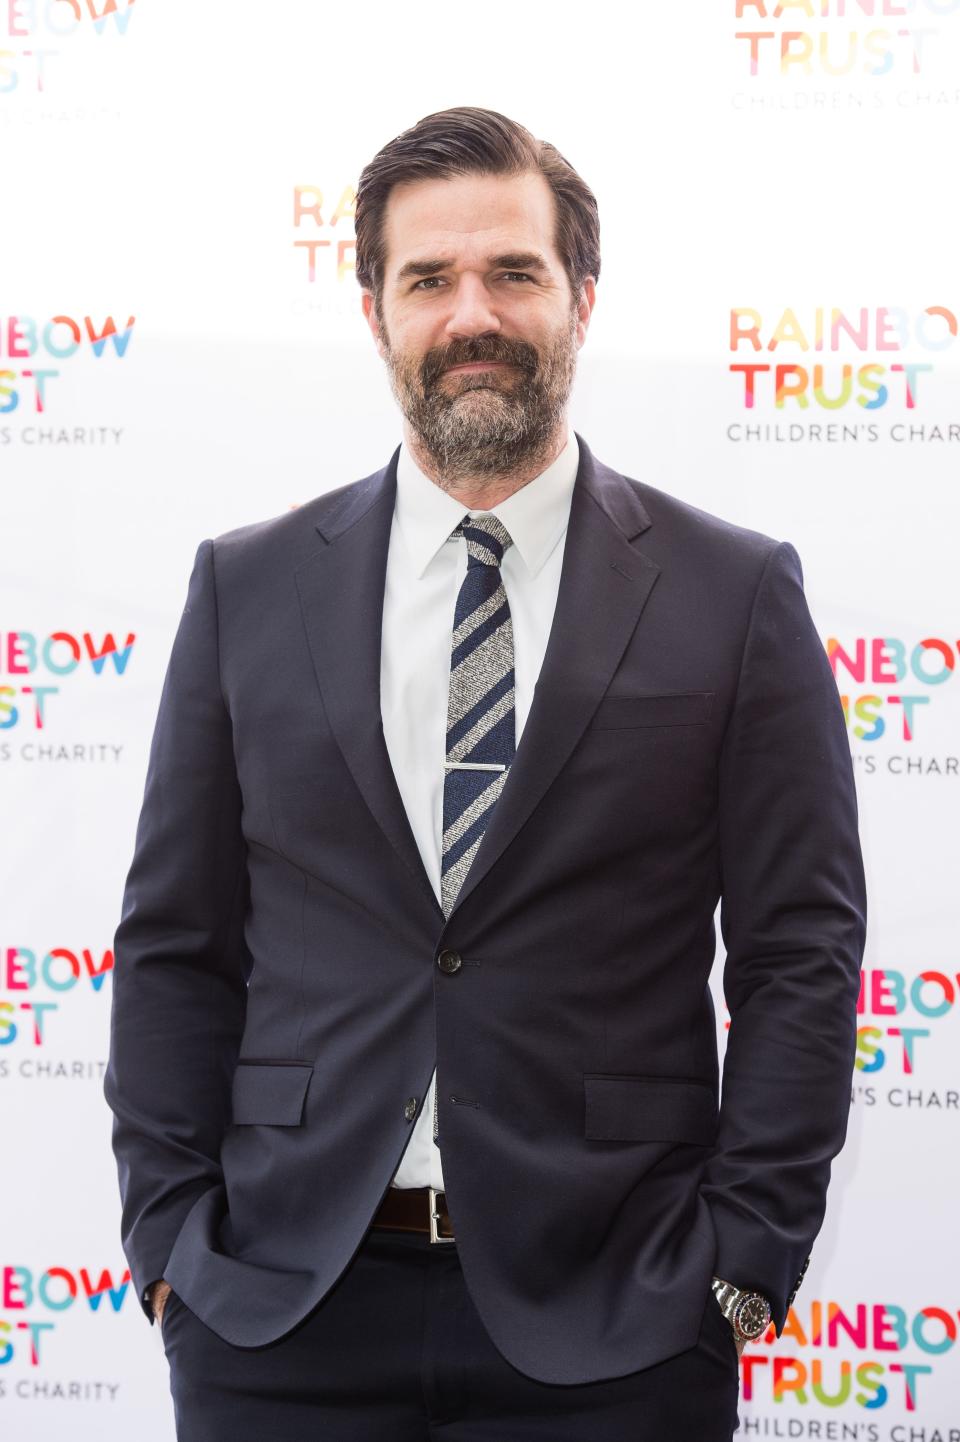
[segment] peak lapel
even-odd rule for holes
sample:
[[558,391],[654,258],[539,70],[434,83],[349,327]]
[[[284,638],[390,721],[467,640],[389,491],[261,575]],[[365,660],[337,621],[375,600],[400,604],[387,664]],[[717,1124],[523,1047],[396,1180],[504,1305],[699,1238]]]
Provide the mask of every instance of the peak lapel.
[[412,876],[437,917],[442,921],[443,914],[425,870],[394,775],[384,737],[380,701],[380,662],[383,601],[387,558],[396,491],[397,450],[386,467],[333,501],[316,528],[327,543],[297,567],[295,574],[307,638],[327,720],[367,807]]
[[541,800],[578,741],[618,665],[661,569],[629,543],[652,523],[640,499],[624,477],[595,461],[579,432],[580,464],[572,498],[556,608],[544,659],[525,726],[505,784],[453,908],[451,918],[499,858]]

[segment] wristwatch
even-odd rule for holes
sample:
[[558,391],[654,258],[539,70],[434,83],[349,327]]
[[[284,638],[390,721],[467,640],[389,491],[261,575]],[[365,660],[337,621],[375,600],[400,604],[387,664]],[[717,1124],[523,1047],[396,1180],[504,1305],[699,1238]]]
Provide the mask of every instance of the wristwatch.
[[749,1341],[756,1341],[765,1332],[771,1321],[772,1311],[769,1300],[759,1292],[739,1289],[731,1283],[713,1277],[712,1288],[723,1312],[732,1326],[735,1334],[738,1338]]

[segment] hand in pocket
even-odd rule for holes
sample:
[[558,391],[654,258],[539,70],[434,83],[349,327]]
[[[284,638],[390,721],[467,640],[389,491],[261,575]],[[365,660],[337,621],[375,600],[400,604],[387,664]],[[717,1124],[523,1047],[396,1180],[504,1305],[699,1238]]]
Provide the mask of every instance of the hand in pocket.
[[162,1320],[166,1305],[172,1289],[169,1283],[162,1278],[154,1284],[151,1290],[150,1297],[155,1319],[162,1329]]

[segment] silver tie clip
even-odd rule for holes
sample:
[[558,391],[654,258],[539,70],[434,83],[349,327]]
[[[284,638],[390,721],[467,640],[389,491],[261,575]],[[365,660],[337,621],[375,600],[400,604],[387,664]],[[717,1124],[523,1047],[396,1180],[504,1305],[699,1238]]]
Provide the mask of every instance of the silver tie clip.
[[478,763],[456,762],[446,761],[444,764],[446,769],[465,769],[487,771],[497,771],[501,772],[507,769],[506,765],[501,763]]

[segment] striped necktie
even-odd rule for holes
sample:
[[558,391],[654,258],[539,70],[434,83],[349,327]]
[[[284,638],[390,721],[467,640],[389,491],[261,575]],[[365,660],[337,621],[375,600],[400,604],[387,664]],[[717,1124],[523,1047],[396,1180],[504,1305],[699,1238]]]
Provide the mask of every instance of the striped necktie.
[[[504,553],[513,541],[496,515],[467,516],[452,534],[466,538],[467,570],[457,598],[453,629],[447,719],[441,876],[441,905],[448,918],[506,780],[515,751],[514,641],[510,609],[499,569]],[[434,1098],[433,1137],[438,1146],[436,1091]]]
[[452,642],[446,737],[446,772],[444,781],[441,898],[444,915],[448,917],[485,830],[492,808],[501,793],[515,752],[514,653],[512,618],[500,571],[502,557],[512,540],[498,517],[488,513],[466,518],[453,534],[466,538],[468,565],[456,604]]

